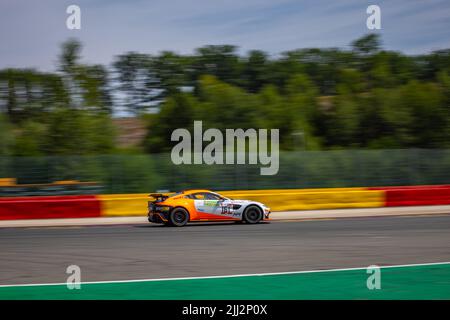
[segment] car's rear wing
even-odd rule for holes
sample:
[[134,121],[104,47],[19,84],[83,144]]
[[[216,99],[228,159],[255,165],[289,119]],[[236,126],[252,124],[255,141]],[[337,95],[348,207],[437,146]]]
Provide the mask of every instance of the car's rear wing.
[[152,202],[161,202],[169,198],[169,195],[160,193],[152,193],[148,195],[150,196],[148,197],[155,199],[150,201]]

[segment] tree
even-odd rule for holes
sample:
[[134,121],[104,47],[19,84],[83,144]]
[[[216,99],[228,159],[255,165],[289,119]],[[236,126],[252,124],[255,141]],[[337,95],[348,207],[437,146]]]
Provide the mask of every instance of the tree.
[[444,103],[445,98],[439,87],[433,83],[423,83],[416,81],[412,81],[407,84],[396,88],[392,93],[392,98],[383,105],[382,114],[384,120],[390,126],[392,134],[400,147],[441,148],[448,144],[448,120],[448,114]]
[[303,136],[308,149],[356,147],[381,148],[442,148],[450,146],[450,49],[417,56],[407,56],[399,52],[382,50],[380,35],[370,34],[353,41],[351,50],[335,48],[310,48],[287,51],[276,58],[270,58],[264,51],[254,50],[241,57],[233,45],[215,45],[198,48],[193,55],[182,55],[168,50],[155,55],[133,52],[125,53],[116,57],[112,66],[112,78],[109,66],[84,64],[82,60],[82,45],[77,39],[70,39],[62,44],[57,72],[42,72],[32,69],[0,69],[0,132],[2,136],[1,153],[17,155],[86,154],[114,152],[114,130],[112,120],[113,105],[130,114],[147,118],[149,131],[144,146],[147,152],[167,152],[171,146],[170,135],[175,128],[190,128],[195,120],[202,120],[205,128],[269,128],[280,129],[281,149],[294,150],[298,144],[294,137]]
[[389,125],[383,116],[383,112],[386,104],[391,104],[389,102],[392,98],[392,90],[381,88],[374,88],[368,94],[359,96],[359,101],[360,105],[359,110],[359,124],[356,138],[355,139],[360,147],[371,148],[394,148],[398,146],[397,142],[391,138],[394,128]]
[[345,92],[347,93],[354,94],[363,92],[366,88],[365,81],[363,74],[359,70],[355,69],[346,68],[344,69],[340,69],[338,75],[339,79],[338,83],[336,87],[336,91],[341,93]]
[[14,148],[14,155],[19,156],[42,156],[46,155],[47,128],[45,124],[31,120],[26,120],[21,126],[19,132],[16,137]]
[[241,63],[236,51],[237,47],[230,45],[210,45],[196,49],[196,53],[193,64],[195,79],[199,79],[201,75],[211,75],[222,81],[232,84],[237,85],[241,84],[240,76],[241,72]]
[[250,92],[255,93],[259,91],[264,85],[268,83],[269,75],[267,54],[265,52],[258,50],[253,50],[249,52],[249,53],[244,66],[242,75],[245,82],[245,88]]
[[12,129],[12,127],[5,117],[0,112],[0,156],[7,156],[11,154],[11,150],[14,140]]
[[174,130],[178,128],[192,129],[194,119],[194,109],[197,102],[195,98],[191,95],[187,93],[178,93],[167,98],[160,108],[160,112],[149,119],[148,128],[148,133],[144,143],[144,147],[147,152],[154,153],[166,152],[169,151],[172,144],[171,139],[171,135]]
[[86,110],[103,113],[103,112],[112,113],[112,99],[109,86],[108,71],[101,65],[94,65],[90,66],[85,66],[80,70],[79,79],[79,85],[83,93],[83,103],[82,108]]
[[360,105],[357,98],[350,94],[344,93],[337,96],[335,102],[335,109],[332,117],[333,121],[331,125],[331,135],[333,140],[333,144],[344,147],[357,147],[360,118]]
[[198,90],[198,99],[201,103],[196,110],[196,114],[199,119],[203,119],[207,125],[218,129],[235,128],[255,128],[259,113],[257,101],[253,95],[238,87],[222,81],[213,76],[202,76],[199,81]]
[[70,39],[62,44],[62,48],[61,52],[59,56],[59,69],[62,73],[75,76],[77,72],[77,68],[80,64],[82,45],[78,40],[74,39]]
[[352,42],[352,47],[354,51],[355,52],[359,55],[365,56],[371,54],[378,52],[381,46],[381,42],[380,37],[378,34],[372,33],[367,35],[366,35]]
[[43,113],[48,112],[60,105],[68,102],[68,98],[61,77],[51,73],[42,73],[32,69],[6,69],[0,71],[0,105],[4,105],[4,111],[13,123],[17,123],[31,118],[36,119],[40,119],[44,118]]
[[107,69],[100,65],[85,65],[80,62],[82,46],[78,40],[70,39],[62,44],[62,51],[59,58],[59,69],[62,75],[64,85],[69,95],[69,103],[70,107],[78,109],[88,109],[95,112],[112,112],[112,100],[110,94]]
[[169,51],[164,51],[155,58],[152,64],[155,74],[158,79],[159,87],[161,91],[158,97],[160,101],[164,100],[168,96],[179,93],[183,87],[193,85],[189,82],[189,78],[191,71],[189,65],[192,62],[190,57],[184,57]]
[[45,153],[55,155],[71,155],[104,154],[109,153],[113,150],[114,144],[115,132],[110,117],[106,114],[92,114],[86,111],[68,108],[60,108],[50,115],[46,137]]
[[445,72],[450,73],[450,49],[446,49],[444,50],[438,50],[431,53],[431,54],[415,57],[417,67],[420,71],[420,79],[426,81],[434,81],[437,75],[441,72]]
[[152,69],[153,59],[151,56],[134,52],[130,52],[119,56],[118,56],[113,64],[116,76],[115,78],[119,83],[118,90],[122,92],[124,96],[121,103],[125,109],[127,111],[135,115],[145,112],[151,105],[152,101],[158,100],[161,89],[161,87],[155,71]]

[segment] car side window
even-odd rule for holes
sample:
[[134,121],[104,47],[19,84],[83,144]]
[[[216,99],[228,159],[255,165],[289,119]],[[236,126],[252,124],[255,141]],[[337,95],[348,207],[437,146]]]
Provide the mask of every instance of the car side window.
[[218,196],[214,194],[210,193],[205,193],[205,199],[208,200],[221,200],[221,197]]
[[221,200],[221,197],[218,196],[214,194],[205,192],[200,192],[202,193],[195,193],[188,196],[190,198],[196,200]]
[[195,200],[204,200],[205,198],[205,197],[204,193],[194,193],[196,194],[191,194],[190,197]]

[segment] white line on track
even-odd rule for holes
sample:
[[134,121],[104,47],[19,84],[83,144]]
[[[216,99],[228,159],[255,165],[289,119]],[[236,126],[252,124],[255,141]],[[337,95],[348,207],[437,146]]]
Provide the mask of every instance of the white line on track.
[[[287,275],[294,274],[314,273],[331,272],[347,271],[356,270],[363,270],[369,267],[354,267],[352,268],[324,269],[319,270],[299,271],[278,272],[268,273],[243,274],[233,275],[204,276],[194,277],[163,278],[151,279],[120,280],[105,281],[101,281],[81,282],[80,285],[89,284],[104,284],[146,282],[168,281],[187,280],[217,279],[224,278],[250,277],[257,276]],[[400,265],[378,266],[383,269],[392,268],[408,267],[423,266],[428,266],[450,264],[450,262],[435,262],[431,263],[406,264]],[[45,283],[43,284],[20,284],[4,285],[0,285],[0,288],[9,287],[18,287],[41,286],[49,286],[66,285],[66,283]]]

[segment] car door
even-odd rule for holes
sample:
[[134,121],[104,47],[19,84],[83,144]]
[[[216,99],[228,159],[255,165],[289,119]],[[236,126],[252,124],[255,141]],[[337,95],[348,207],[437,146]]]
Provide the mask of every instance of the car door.
[[226,219],[231,218],[224,213],[222,204],[224,200],[219,196],[212,193],[204,192],[200,192],[192,195],[194,201],[194,205],[197,213],[201,219],[220,219],[218,220]]

